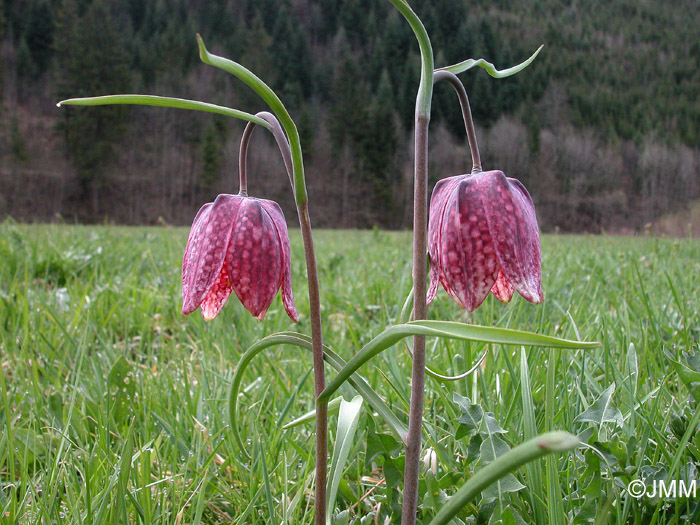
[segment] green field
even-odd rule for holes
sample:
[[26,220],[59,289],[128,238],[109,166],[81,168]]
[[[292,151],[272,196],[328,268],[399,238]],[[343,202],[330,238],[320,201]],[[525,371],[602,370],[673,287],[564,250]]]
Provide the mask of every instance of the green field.
[[[186,228],[27,226],[6,222],[0,225],[0,350],[2,365],[0,392],[0,502],[2,523],[310,523],[312,515],[313,423],[281,431],[281,426],[313,408],[310,354],[293,347],[273,347],[260,355],[247,372],[238,426],[252,460],[235,448],[228,419],[228,390],[239,355],[261,336],[285,329],[309,333],[303,252],[298,231],[292,231],[293,285],[301,322],[293,327],[277,297],[263,323],[254,320],[233,297],[215,320],[205,324],[198,312],[186,318],[181,315],[180,266],[187,235]],[[480,373],[449,383],[427,378],[424,445],[436,451],[437,473],[424,472],[421,493],[424,520],[482,464],[479,445],[487,434],[464,423],[465,402],[455,403],[455,392],[492,413],[502,441],[512,448],[534,434],[560,428],[580,435],[587,445],[570,454],[552,455],[517,471],[490,503],[475,501],[460,517],[518,514],[527,523],[699,523],[700,498],[630,497],[625,488],[632,479],[697,480],[700,450],[698,397],[700,393],[700,241],[684,239],[548,236],[543,238],[543,304],[535,307],[517,296],[506,306],[490,297],[480,309],[467,316],[442,291],[429,311],[430,317],[529,330],[567,338],[603,341],[603,348],[592,351],[526,349],[493,345]],[[410,233],[323,231],[316,234],[320,274],[325,341],[346,358],[397,318],[410,286]],[[400,452],[386,426],[365,407],[336,508],[350,510],[351,520],[368,515],[367,523],[382,523],[399,506]],[[396,345],[360,371],[405,421],[409,391],[410,357],[404,345]],[[484,345],[428,341],[428,365],[443,374],[456,374],[469,368]],[[356,395],[348,385],[341,390],[347,400]]]

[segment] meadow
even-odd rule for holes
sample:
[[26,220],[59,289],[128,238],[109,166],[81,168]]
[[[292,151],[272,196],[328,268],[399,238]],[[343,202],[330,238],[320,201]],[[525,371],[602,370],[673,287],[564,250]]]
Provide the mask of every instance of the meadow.
[[[228,420],[228,391],[239,356],[261,336],[284,330],[309,331],[303,251],[298,231],[291,230],[293,285],[301,322],[293,326],[277,297],[262,324],[249,315],[233,296],[216,320],[206,324],[198,313],[181,316],[180,267],[188,229],[171,227],[131,228],[104,226],[26,225],[5,221],[0,226],[0,523],[144,523],[149,524],[308,523],[312,520],[313,422],[285,425],[313,408],[310,352],[287,346],[269,348],[253,361],[246,375],[237,425],[251,459],[236,448]],[[420,492],[423,522],[485,461],[482,443],[495,434],[504,447],[512,447],[537,434],[558,428],[578,434],[584,444],[572,453],[550,455],[521,469],[462,511],[462,522],[545,523],[700,523],[700,499],[685,496],[632,498],[625,489],[632,479],[697,480],[700,457],[700,351],[700,241],[690,239],[561,235],[543,237],[543,305],[534,306],[517,296],[506,306],[490,296],[482,307],[468,316],[441,291],[429,311],[429,317],[522,329],[573,339],[603,341],[601,349],[572,351],[428,340],[428,366],[442,375],[457,375],[470,368],[484,349],[489,353],[476,374],[454,381],[427,378],[424,447],[428,452]],[[375,231],[317,231],[325,342],[346,359],[397,318],[411,286],[410,233]],[[336,504],[350,523],[392,523],[400,506],[401,454],[398,441],[365,404]],[[400,343],[360,369],[363,376],[404,421],[407,417],[411,355]],[[347,384],[340,391],[348,401],[356,394]]]

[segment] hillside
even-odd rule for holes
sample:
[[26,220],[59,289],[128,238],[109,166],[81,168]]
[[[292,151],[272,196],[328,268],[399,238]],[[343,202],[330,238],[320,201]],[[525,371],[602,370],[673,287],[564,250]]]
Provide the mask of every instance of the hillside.
[[[135,108],[55,109],[55,101],[63,97],[132,92],[197,98],[254,112],[265,108],[245,86],[199,63],[193,34],[200,32],[211,49],[250,67],[278,91],[301,128],[315,223],[325,226],[410,226],[411,123],[419,66],[417,47],[408,26],[386,1],[368,0],[217,1],[197,3],[180,0],[26,0],[22,2],[4,0],[0,17],[2,48],[2,111],[0,115],[0,214],[25,219],[112,220],[125,223],[188,222],[201,202],[221,192],[236,192],[237,148],[242,126],[237,122],[172,110]],[[532,66],[515,77],[496,81],[481,70],[463,73],[477,125],[486,168],[499,168],[524,181],[533,195],[544,229],[593,230],[637,229],[665,214],[681,211],[687,202],[700,196],[700,75],[699,2],[576,2],[438,1],[411,1],[431,35],[438,66],[480,56],[503,68],[522,61],[542,43],[546,47]],[[433,110],[431,170],[432,181],[470,169],[458,105],[446,86],[438,86]],[[256,134],[251,153],[251,190],[280,201],[290,216],[291,200],[276,150],[267,137]]]

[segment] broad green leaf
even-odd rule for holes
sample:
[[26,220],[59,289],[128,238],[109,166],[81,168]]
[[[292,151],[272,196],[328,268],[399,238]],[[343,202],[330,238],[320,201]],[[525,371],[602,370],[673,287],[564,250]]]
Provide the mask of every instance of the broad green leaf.
[[[694,370],[682,363],[673,359],[667,355],[674,369],[682,381],[696,400],[700,400],[700,371]],[[689,363],[692,362],[689,358]]]
[[491,436],[497,434],[503,434],[508,433],[498,423],[494,417],[492,413],[489,412],[484,414],[479,427],[479,433],[485,436]]
[[460,407],[462,414],[457,421],[460,425],[456,437],[459,438],[475,430],[480,427],[483,416],[483,410],[480,405],[472,404],[469,398],[453,393],[453,401]]
[[448,501],[440,510],[430,523],[430,525],[439,525],[446,524],[467,504],[490,485],[528,462],[539,458],[549,453],[569,451],[580,444],[576,437],[566,432],[551,432],[539,436],[520,445],[493,461],[475,473]]
[[590,422],[594,423],[600,428],[602,424],[607,422],[611,423],[615,423],[621,427],[623,421],[621,412],[612,404],[612,395],[616,389],[614,381],[596,400],[591,406],[575,418],[573,422]]
[[504,78],[515,74],[521,71],[531,64],[543,48],[542,44],[529,58],[520,64],[507,69],[501,70],[496,69],[493,64],[483,59],[468,59],[456,64],[436,69],[436,71],[447,71],[458,74],[477,66],[485,69],[489,75],[495,78]]
[[[237,408],[238,398],[244,373],[253,358],[265,349],[274,346],[286,344],[299,347],[311,351],[311,338],[303,334],[292,332],[282,332],[265,337],[250,347],[241,357],[233,377],[229,399],[229,416],[234,439],[241,451],[249,457],[237,426]],[[406,442],[407,429],[394,413],[389,409],[382,399],[369,385],[365,379],[355,373],[348,381],[355,389],[380,416],[401,441]],[[332,366],[338,370],[344,369],[346,365],[345,361],[328,347],[324,346],[324,359]]]
[[331,525],[333,512],[338,489],[345,466],[359,421],[363,400],[361,396],[356,396],[352,401],[348,402],[342,399],[341,400],[338,418],[338,424],[333,455],[328,477],[326,520],[327,525]]
[[357,353],[328,385],[321,395],[321,399],[328,399],[353,373],[374,356],[389,348],[404,338],[410,336],[419,335],[502,344],[549,347],[555,348],[586,349],[598,347],[600,343],[592,343],[568,340],[527,332],[503,328],[482,326],[446,321],[435,321],[425,320],[390,326],[369,342]]
[[493,436],[486,437],[482,443],[480,449],[480,463],[485,465],[495,460],[499,457],[507,453],[510,449],[506,442],[497,435],[491,435]]
[[683,354],[690,368],[696,371],[700,371],[700,354],[689,354],[685,352]]
[[112,95],[69,99],[61,101],[56,105],[59,107],[66,105],[89,106],[114,105],[140,105],[175,108],[215,113],[236,118],[269,128],[269,124],[264,120],[254,115],[234,109],[204,102],[177,98],[147,95],[129,94],[122,94],[118,95]]
[[[516,479],[513,474],[509,473],[497,480],[482,492],[482,502],[487,503],[496,499],[502,504],[504,494],[511,492],[516,492],[521,490],[526,487]],[[480,462],[483,466],[489,464],[510,451],[510,447],[496,433],[485,438],[480,447]]]
[[526,487],[512,474],[508,473],[491,485],[483,490],[482,495],[482,501],[485,503],[495,500],[503,501],[503,498],[506,493],[518,492]]
[[483,439],[480,434],[475,434],[470,438],[469,443],[467,449],[467,464],[471,463],[480,458],[480,449]]
[[[513,507],[509,505],[504,508],[502,512],[494,512],[491,517],[489,521],[489,525],[527,525],[526,523]],[[545,523],[543,522],[535,522],[538,523]]]

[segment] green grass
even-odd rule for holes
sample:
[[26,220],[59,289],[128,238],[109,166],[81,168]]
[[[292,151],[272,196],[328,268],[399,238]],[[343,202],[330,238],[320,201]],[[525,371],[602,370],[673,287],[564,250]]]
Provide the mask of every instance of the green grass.
[[[313,423],[282,430],[281,426],[313,408],[310,354],[293,347],[271,348],[254,361],[247,374],[241,405],[240,432],[247,443],[250,460],[236,449],[227,420],[228,390],[238,356],[259,337],[284,329],[310,333],[303,254],[298,232],[292,232],[293,285],[301,322],[293,327],[277,297],[263,323],[255,321],[233,297],[214,322],[204,323],[198,312],[184,319],[180,313],[180,267],[187,229],[47,226],[22,226],[7,222],[0,226],[0,427],[0,521],[10,523],[311,523]],[[468,431],[458,422],[462,408],[452,399],[455,392],[484,408],[507,433],[496,435],[511,448],[536,434],[559,428],[580,434],[589,446],[571,454],[550,456],[514,473],[525,488],[489,503],[474,501],[462,515],[517,512],[527,523],[627,523],[683,523],[700,519],[696,500],[631,499],[623,488],[637,477],[697,478],[700,450],[696,402],[688,390],[699,386],[681,380],[671,361],[691,379],[699,360],[683,354],[697,352],[700,335],[700,244],[697,240],[554,236],[543,238],[544,305],[534,306],[517,297],[507,306],[490,297],[474,314],[465,314],[441,292],[430,310],[431,318],[510,327],[564,337],[603,341],[603,348],[588,352],[518,348],[493,346],[480,373],[449,384],[427,379],[425,442],[437,453],[437,474],[424,473],[420,496],[426,518],[480,466],[477,444],[491,436]],[[323,231],[317,233],[325,341],[346,358],[397,318],[410,287],[410,233]],[[336,509],[351,509],[351,518],[380,511],[380,523],[401,503],[397,490],[399,454],[381,421],[364,408]],[[400,344],[360,371],[402,419],[406,418],[411,358]],[[456,374],[470,367],[484,345],[429,341],[428,365],[441,373]],[[596,411],[595,400],[614,383],[615,388],[607,411]],[[340,390],[348,401],[355,393],[347,385]]]

